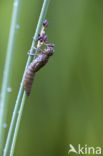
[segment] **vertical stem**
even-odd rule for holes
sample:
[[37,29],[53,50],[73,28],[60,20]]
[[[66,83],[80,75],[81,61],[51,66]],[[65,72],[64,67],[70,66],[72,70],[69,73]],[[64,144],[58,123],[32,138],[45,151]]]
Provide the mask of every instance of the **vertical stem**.
[[16,142],[18,132],[20,125],[20,123],[22,115],[25,102],[25,92],[24,92],[22,100],[20,109],[18,113],[18,116],[17,120],[14,134],[13,138],[10,152],[10,156],[13,156]]
[[18,29],[18,18],[20,6],[20,0],[14,0],[14,2],[12,17],[10,30],[8,43],[7,52],[5,63],[4,71],[3,76],[3,80],[1,92],[0,107],[0,156],[2,155],[4,142],[5,129],[3,127],[3,123],[7,123],[6,122],[7,107],[8,99],[7,101],[8,97],[7,89],[9,84],[10,78],[11,69],[13,56],[13,51],[15,46],[17,27]]
[[[31,61],[32,57],[30,56],[29,55],[27,62],[24,73],[21,83],[19,91],[16,102],[12,118],[8,134],[5,147],[4,154],[3,156],[7,156],[9,155],[11,156],[13,154],[16,141],[18,131],[21,117],[23,109],[24,104],[26,99],[26,95],[24,91],[24,79],[26,70]],[[45,18],[47,11],[50,0],[44,0],[41,12],[37,26],[36,31],[34,35],[30,51],[30,53],[33,53],[36,40],[37,40],[37,37],[41,29],[41,28],[43,21]],[[18,113],[19,111],[19,115]]]

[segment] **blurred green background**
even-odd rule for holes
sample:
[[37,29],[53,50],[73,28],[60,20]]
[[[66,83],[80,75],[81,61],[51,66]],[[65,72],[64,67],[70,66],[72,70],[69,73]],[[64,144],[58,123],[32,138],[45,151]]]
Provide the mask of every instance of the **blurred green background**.
[[[47,30],[49,41],[55,43],[55,54],[41,71],[37,73],[35,79],[31,95],[26,101],[23,114],[15,150],[15,156],[68,156],[69,144],[73,144],[76,149],[78,144],[92,146],[96,147],[97,146],[103,147],[103,134],[102,136],[103,128],[103,1],[101,0],[56,0],[58,1],[52,0],[51,1],[46,18],[50,23]],[[30,48],[32,40],[38,20],[43,0],[22,0],[21,10],[19,19],[20,29],[18,30],[17,43],[14,52],[14,58],[12,72],[11,86],[13,91],[10,93],[9,98],[7,128],[8,129],[20,84],[27,58],[27,53]],[[0,89],[2,84],[2,78],[5,60],[11,17],[12,12],[13,0],[0,0],[0,72]]]

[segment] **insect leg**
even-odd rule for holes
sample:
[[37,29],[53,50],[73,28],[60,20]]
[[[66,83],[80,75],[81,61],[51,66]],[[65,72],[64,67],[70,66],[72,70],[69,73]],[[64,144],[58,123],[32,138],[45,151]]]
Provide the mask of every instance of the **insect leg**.
[[38,56],[40,54],[36,54],[28,52],[27,54],[33,56]]
[[35,47],[32,48],[34,49],[38,52],[42,52],[42,48],[41,50],[38,46],[37,48]]
[[56,45],[48,42],[44,42],[44,46],[45,45],[48,47],[54,47]]

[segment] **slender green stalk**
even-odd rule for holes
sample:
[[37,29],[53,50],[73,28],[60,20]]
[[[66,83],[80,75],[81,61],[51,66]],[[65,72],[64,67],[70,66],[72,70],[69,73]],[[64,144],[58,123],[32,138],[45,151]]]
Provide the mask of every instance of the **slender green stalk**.
[[[26,70],[32,59],[31,55],[30,57],[29,55],[27,62],[24,73],[21,83],[19,91],[16,102],[12,118],[9,130],[8,135],[6,142],[4,153],[4,155],[2,156],[8,156],[10,153],[11,151],[11,155],[14,151],[14,147],[16,142],[16,139],[17,135],[20,122],[21,116],[21,115],[19,116],[19,114],[23,114],[22,113],[22,111],[26,98],[26,95],[24,91],[24,79]],[[41,12],[38,23],[34,37],[33,36],[33,41],[31,46],[30,53],[33,53],[34,52],[34,48],[33,48],[35,45],[39,32],[40,32],[43,21],[45,18],[47,11],[50,0],[44,0]],[[19,113],[17,112],[21,112],[21,113],[17,114]],[[16,125],[17,123],[17,127]]]
[[18,113],[18,117],[17,120],[14,134],[13,138],[10,152],[10,156],[13,156],[15,147],[16,141],[17,136],[20,124],[21,118],[22,115],[25,102],[25,92],[24,92],[21,104],[20,109]]
[[8,43],[7,52],[5,63],[4,71],[3,76],[3,80],[1,92],[0,107],[0,156],[1,156],[3,152],[4,138],[5,132],[5,128],[3,126],[4,123],[6,123],[7,109],[8,98],[8,94],[7,89],[9,86],[8,87],[10,80],[11,70],[13,57],[13,53],[16,41],[16,36],[17,36],[16,34],[18,26],[18,17],[19,13],[20,5],[21,0],[14,0],[14,4],[12,16],[10,31]]

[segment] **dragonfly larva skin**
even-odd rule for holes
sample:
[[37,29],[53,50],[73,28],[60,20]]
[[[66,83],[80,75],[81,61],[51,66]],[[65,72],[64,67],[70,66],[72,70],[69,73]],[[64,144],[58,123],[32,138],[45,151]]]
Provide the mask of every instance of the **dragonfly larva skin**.
[[26,92],[27,96],[29,96],[31,91],[32,86],[36,71],[37,72],[38,71],[47,63],[50,56],[53,55],[54,51],[53,52],[53,48],[50,48],[50,47],[44,51],[36,56],[38,57],[32,61],[27,70],[25,76],[24,85],[24,89]]

